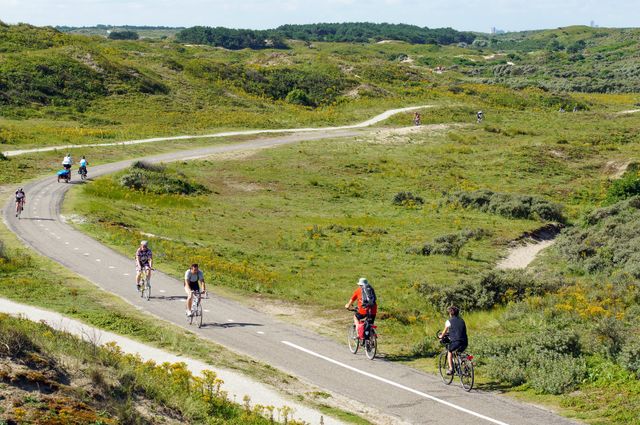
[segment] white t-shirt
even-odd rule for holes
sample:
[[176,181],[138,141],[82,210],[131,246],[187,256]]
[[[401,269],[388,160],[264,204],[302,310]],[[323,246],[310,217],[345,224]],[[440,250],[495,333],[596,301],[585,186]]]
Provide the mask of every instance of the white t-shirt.
[[451,324],[449,320],[448,319],[445,323],[445,327],[450,328],[451,326]]
[[67,156],[63,159],[62,164],[65,165],[71,165],[72,163],[72,158],[69,156]]
[[[192,273],[190,268],[185,273],[185,280],[195,283],[204,280],[204,275],[202,271],[203,270],[198,270],[197,274]],[[197,278],[194,281],[193,277]]]

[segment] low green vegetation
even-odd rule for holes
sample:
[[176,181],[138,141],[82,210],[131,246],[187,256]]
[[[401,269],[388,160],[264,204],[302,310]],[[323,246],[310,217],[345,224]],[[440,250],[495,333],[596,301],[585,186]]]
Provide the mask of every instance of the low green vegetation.
[[113,424],[124,423],[147,424],[164,423],[169,417],[174,423],[227,424],[270,424],[274,421],[293,424],[299,423],[289,417],[291,411],[265,406],[251,406],[249,397],[242,406],[231,400],[223,388],[223,382],[213,371],[206,371],[200,376],[193,376],[184,363],[156,364],[151,361],[144,362],[137,356],[125,354],[113,343],[100,347],[66,333],[55,331],[44,324],[0,315],[0,407],[5,423],[35,424],[44,423],[85,424]]

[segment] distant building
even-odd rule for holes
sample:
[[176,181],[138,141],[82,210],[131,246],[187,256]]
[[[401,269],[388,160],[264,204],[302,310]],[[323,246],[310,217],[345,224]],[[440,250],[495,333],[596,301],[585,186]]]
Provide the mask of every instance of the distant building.
[[496,35],[500,34],[504,34],[506,32],[503,30],[499,29],[495,27],[492,27],[491,30],[491,34]]

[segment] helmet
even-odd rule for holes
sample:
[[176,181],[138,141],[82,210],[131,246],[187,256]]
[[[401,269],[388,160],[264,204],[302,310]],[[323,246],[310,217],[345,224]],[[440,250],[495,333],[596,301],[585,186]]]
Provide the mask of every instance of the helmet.
[[140,245],[145,246],[149,245],[148,244],[148,241],[144,240],[140,242]]
[[360,286],[364,286],[364,285],[368,284],[368,280],[366,278],[362,277],[361,277],[358,282],[357,284]]

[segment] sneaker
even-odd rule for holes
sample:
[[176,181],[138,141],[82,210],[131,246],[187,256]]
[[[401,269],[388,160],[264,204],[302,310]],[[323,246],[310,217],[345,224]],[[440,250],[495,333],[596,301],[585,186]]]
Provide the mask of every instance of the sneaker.
[[446,375],[453,375],[453,371],[449,369],[449,370],[446,371]]
[[138,292],[140,292],[141,288],[141,285],[138,283],[137,282],[136,287]]
[[191,317],[192,316],[191,311],[186,310],[188,311],[186,311],[186,316],[189,317]]

